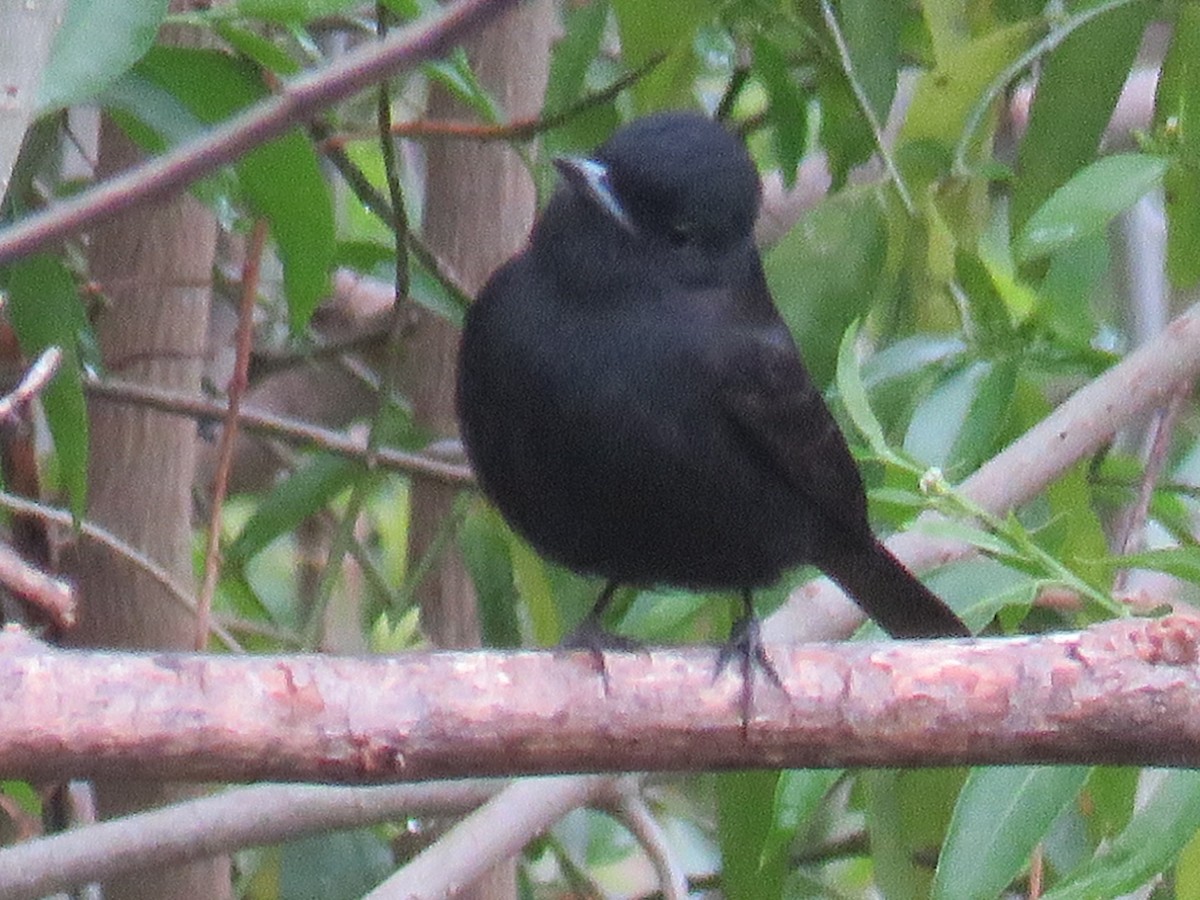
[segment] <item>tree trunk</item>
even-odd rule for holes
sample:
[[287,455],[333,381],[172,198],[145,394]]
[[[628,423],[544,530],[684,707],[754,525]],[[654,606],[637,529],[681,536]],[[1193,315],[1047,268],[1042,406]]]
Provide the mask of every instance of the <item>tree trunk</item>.
[[[533,220],[536,197],[534,186],[519,156],[505,145],[449,141],[429,144],[424,233],[431,248],[470,292],[477,293],[493,270],[523,245]],[[519,7],[480,33],[467,49],[475,71],[510,118],[536,115],[542,104],[548,70],[550,42],[557,30],[556,7],[547,0],[540,0]],[[454,393],[458,331],[439,317],[417,309],[415,327],[406,361],[406,379],[419,423],[433,433],[444,436],[455,433]],[[424,628],[435,645],[446,647],[479,646],[480,629],[474,594],[459,554],[451,550],[417,590]],[[419,560],[443,528],[457,493],[453,488],[414,478],[410,535],[410,557]],[[515,897],[514,864],[500,865],[458,896],[477,898]],[[471,114],[438,88],[431,93],[428,114],[433,119],[463,119]]]
[[[198,393],[205,349],[216,225],[208,210],[186,195],[123,214],[96,231],[91,249],[91,271],[111,303],[98,320],[98,337],[105,367],[123,379],[189,393]],[[196,425],[188,420],[134,406],[93,402],[89,411],[91,435],[88,516],[163,565],[182,584],[193,583],[191,555],[191,494],[196,448]],[[191,649],[196,644],[196,618],[170,599],[162,588],[134,566],[95,544],[84,544],[70,559],[82,598],[79,624],[69,637],[73,644],[107,647]],[[125,900],[230,897],[229,859],[222,858],[120,878],[105,885],[107,897]],[[121,780],[95,783],[100,816],[108,818],[202,793],[201,787]],[[101,175],[119,171],[138,161],[141,155],[114,124],[103,121],[100,142]]]

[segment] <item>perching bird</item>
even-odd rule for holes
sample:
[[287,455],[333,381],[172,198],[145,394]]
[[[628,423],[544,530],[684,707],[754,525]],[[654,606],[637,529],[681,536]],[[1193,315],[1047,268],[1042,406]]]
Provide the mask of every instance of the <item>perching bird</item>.
[[898,562],[870,531],[863,484],[843,438],[772,302],[752,233],[761,198],[758,175],[742,143],[717,123],[689,112],[669,112],[638,119],[620,129],[589,158],[559,159],[561,183],[536,224],[526,248],[496,271],[466,315],[459,360],[458,410],[465,447],[483,491],[511,525],[547,558],[609,582],[581,630],[585,646],[600,633],[600,616],[618,584],[738,590],[745,607],[720,663],[736,650],[747,675],[752,656],[774,675],[759,644],[750,591],[776,582],[783,570],[809,562],[838,582],[881,627],[895,637],[965,636],[970,633],[952,611]]

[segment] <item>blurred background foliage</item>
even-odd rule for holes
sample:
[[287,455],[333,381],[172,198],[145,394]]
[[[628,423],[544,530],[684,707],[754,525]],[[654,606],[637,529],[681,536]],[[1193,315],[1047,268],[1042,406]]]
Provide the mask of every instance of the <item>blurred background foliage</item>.
[[[630,117],[670,107],[704,108],[744,134],[767,183],[762,239],[769,284],[815,378],[826,388],[867,473],[877,526],[894,531],[935,501],[919,490],[920,475],[935,467],[953,485],[1181,310],[1200,281],[1200,2],[1031,2],[1027,0],[678,0],[563,0],[542,116],[512,134],[544,198],[553,187],[553,156],[588,151]],[[645,789],[699,896],[996,898],[1040,891],[1043,897],[1200,897],[1200,780],[1195,773],[1072,767],[1017,767],[968,771],[766,772],[651,779]],[[423,645],[414,586],[453,547],[461,551],[478,596],[485,645],[553,645],[589,608],[598,586],[539,560],[474,493],[464,492],[430,553],[409,558],[410,480],[331,453],[302,448],[278,459],[268,479],[248,482],[224,511],[217,617],[251,651],[318,649],[393,652]],[[243,0],[168,18],[165,2],[131,4],[118,16],[103,4],[71,3],[42,83],[42,116],[30,132],[3,204],[9,221],[82,186],[77,132],[89,108],[102,108],[149,154],[178,145],[270,95],[273,86],[374,35],[376,11],[345,0]],[[975,628],[1000,633],[1075,628],[1123,609],[1111,597],[1124,550],[1142,551],[1125,590],[1148,606],[1195,599],[1200,560],[1195,534],[1200,463],[1196,413],[1189,404],[1175,422],[1147,519],[1132,538],[1121,530],[1141,484],[1151,426],[1128,432],[989,533],[960,531],[992,551],[934,573],[930,582]],[[311,352],[326,336],[320,313],[336,271],[390,285],[395,278],[394,228],[366,201],[387,191],[372,102],[345,103],[192,187],[235,240],[258,218],[269,223],[271,256],[256,315],[255,363]],[[47,491],[84,516],[89,448],[83,373],[97,370],[86,268],[74,244],[8,264],[0,273],[10,325],[27,355],[54,344],[68,351],[65,371],[45,398]],[[245,897],[357,897],[438,826],[415,820],[238,855]],[[522,896],[653,896],[656,882],[636,841],[604,814],[578,810],[529,847],[518,876]],[[625,593],[617,627],[652,642],[718,641],[729,625],[728,599],[659,590]],[[418,121],[430,83],[448,90],[505,138],[506,113],[458,51],[391,84],[394,120]],[[418,252],[406,256],[411,301],[457,325],[467,298]],[[313,576],[310,525],[346,517],[353,491],[363,492],[347,563]],[[437,135],[401,142],[398,169],[411,236],[421,234],[425,145]],[[374,428],[380,442],[416,452],[428,446],[404,396],[395,396]],[[166,18],[204,31],[211,47],[197,50],[154,43]],[[377,359],[347,350],[342,359],[363,388],[381,384]],[[400,25],[429,11],[423,0],[390,0],[379,8]],[[340,397],[338,428],[371,422],[369,404]],[[812,572],[799,572],[758,599],[766,613]],[[206,482],[197,481],[197,571],[202,570]],[[1039,605],[1037,598],[1065,586],[1075,602]],[[27,788],[11,784],[10,797],[29,803]]]

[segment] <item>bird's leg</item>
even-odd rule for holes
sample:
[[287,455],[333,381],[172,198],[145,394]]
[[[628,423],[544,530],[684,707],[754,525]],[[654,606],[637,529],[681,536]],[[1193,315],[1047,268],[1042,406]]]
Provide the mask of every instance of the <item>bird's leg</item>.
[[720,649],[714,676],[714,681],[735,656],[739,657],[742,679],[741,703],[743,732],[747,729],[752,711],[753,693],[753,669],[757,666],[777,688],[786,692],[781,678],[766,653],[761,641],[760,624],[753,607],[751,590],[745,588],[742,592],[743,615],[733,624],[729,639]]
[[641,644],[629,638],[614,634],[604,627],[602,618],[618,586],[618,582],[610,581],[605,586],[591,610],[574,630],[562,640],[559,646],[565,649],[581,649],[590,651],[596,668],[602,678],[606,695],[609,689],[609,684],[605,659],[605,651],[631,652],[642,649]]

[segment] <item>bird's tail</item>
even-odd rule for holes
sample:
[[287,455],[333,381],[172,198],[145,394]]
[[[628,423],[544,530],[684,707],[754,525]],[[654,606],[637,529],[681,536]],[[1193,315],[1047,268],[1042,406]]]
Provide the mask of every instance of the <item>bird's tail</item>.
[[853,553],[836,554],[835,558],[822,561],[821,567],[887,634],[897,638],[965,637],[972,634],[962,621],[942,600],[927,588],[877,540],[868,537],[869,546],[856,545]]

